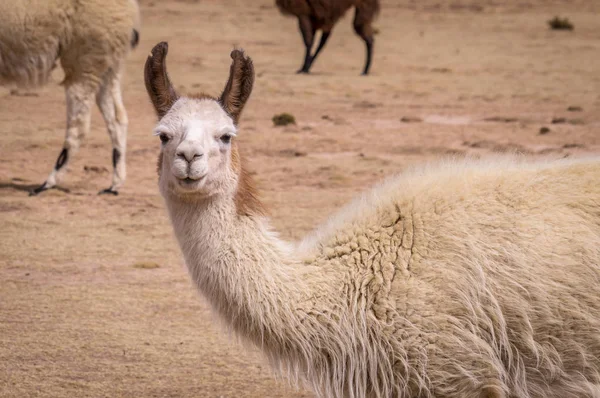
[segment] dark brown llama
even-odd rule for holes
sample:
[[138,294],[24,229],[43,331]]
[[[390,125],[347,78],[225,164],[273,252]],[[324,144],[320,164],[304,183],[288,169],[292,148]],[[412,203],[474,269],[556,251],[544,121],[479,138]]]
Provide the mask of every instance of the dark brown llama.
[[[276,0],[276,4],[282,14],[296,16],[299,22],[299,26],[304,42],[306,50],[303,66],[297,73],[308,73],[312,64],[326,43],[334,26],[347,10],[354,6],[356,10],[353,25],[355,32],[365,41],[367,53],[365,66],[362,74],[367,76],[371,64],[374,35],[371,24],[380,9],[379,0]],[[320,42],[314,54],[310,55],[317,29],[322,31]]]

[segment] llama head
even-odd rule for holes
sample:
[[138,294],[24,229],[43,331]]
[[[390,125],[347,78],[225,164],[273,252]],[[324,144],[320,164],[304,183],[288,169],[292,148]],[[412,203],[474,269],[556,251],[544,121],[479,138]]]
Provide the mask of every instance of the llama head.
[[159,184],[161,192],[188,198],[203,198],[223,194],[233,194],[237,192],[242,172],[235,139],[237,132],[237,123],[244,106],[252,90],[254,75],[252,60],[240,50],[232,51],[231,56],[233,60],[228,81],[221,96],[217,98],[202,94],[194,97],[179,97],[168,77],[166,69],[167,42],[161,42],[154,47],[146,62],[145,69],[145,82],[147,91],[159,118],[154,134],[160,136],[161,148],[158,162]]

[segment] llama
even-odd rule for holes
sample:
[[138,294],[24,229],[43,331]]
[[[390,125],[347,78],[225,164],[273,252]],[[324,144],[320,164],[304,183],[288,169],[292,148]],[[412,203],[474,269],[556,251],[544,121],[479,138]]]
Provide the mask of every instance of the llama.
[[65,141],[52,171],[44,183],[29,194],[35,195],[55,186],[64,175],[67,164],[80,147],[80,141],[89,133],[91,110],[94,97],[106,124],[112,143],[112,161],[114,169],[111,186],[99,193],[117,194],[126,177],[126,143],[128,119],[121,95],[120,76],[124,60],[130,49],[135,47],[139,40],[139,13],[137,0],[50,0],[44,1],[13,0],[0,2],[0,83],[13,84],[23,87],[37,87],[46,84],[52,71],[59,59],[65,76],[62,83],[65,87],[67,108],[67,124]]
[[501,158],[484,161],[451,161],[397,176],[366,193],[298,244],[284,243],[272,230],[252,180],[238,151],[239,118],[253,88],[253,62],[240,50],[233,50],[229,77],[221,96],[179,97],[166,70],[167,42],[156,44],[145,64],[145,85],[159,119],[155,132],[162,141],[158,161],[159,186],[191,277],[216,312],[238,335],[261,348],[274,366],[296,382],[302,381],[320,397],[452,397],[470,398],[547,397],[600,397],[600,158],[538,162]]
[[[299,28],[302,35],[306,51],[303,65],[296,73],[308,73],[314,61],[327,42],[334,26],[347,10],[355,6],[355,15],[353,25],[355,32],[364,40],[366,47],[366,62],[362,74],[367,75],[370,69],[374,39],[374,32],[371,25],[380,10],[379,0],[276,0],[276,4],[282,14],[298,17]],[[322,31],[321,39],[315,53],[310,55],[317,29]]]

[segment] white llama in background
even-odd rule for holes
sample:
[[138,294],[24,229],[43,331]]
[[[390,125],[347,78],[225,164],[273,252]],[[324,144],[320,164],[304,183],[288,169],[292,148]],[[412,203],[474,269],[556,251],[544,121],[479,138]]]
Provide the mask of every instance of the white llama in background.
[[117,194],[126,177],[126,144],[128,119],[121,97],[120,76],[124,61],[131,47],[135,47],[139,40],[139,13],[137,0],[7,0],[0,2],[0,83],[15,84],[19,86],[33,87],[45,85],[58,59],[65,73],[63,84],[66,92],[67,120],[66,138],[61,152],[51,173],[43,184],[30,193],[34,195],[53,187],[59,182],[69,161],[79,148],[81,140],[89,133],[91,110],[94,98],[102,114],[112,141],[112,160],[114,170],[111,187],[100,192]]
[[162,141],[158,165],[159,185],[192,279],[215,310],[237,333],[260,347],[277,367],[295,380],[303,380],[319,397],[453,397],[460,398],[557,397],[600,397],[600,158],[540,163],[498,158],[482,161],[455,161],[410,172],[394,178],[367,193],[299,244],[283,243],[272,230],[249,174],[245,170],[236,144],[240,114],[252,90],[254,73],[252,61],[240,50],[233,50],[229,79],[221,96],[179,97],[166,73],[167,43],[160,43],[153,49],[144,69],[147,91],[160,119],[155,130]]

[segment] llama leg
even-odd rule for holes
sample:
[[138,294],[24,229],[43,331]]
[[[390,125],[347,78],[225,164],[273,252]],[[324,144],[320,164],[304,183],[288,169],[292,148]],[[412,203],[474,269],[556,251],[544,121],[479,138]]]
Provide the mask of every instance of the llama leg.
[[356,33],[364,40],[366,47],[366,63],[362,75],[368,75],[372,58],[372,54],[374,39],[373,29],[371,25],[374,16],[372,10],[365,8],[357,7],[356,10],[353,26]]
[[126,176],[126,164],[125,160],[128,118],[122,101],[119,74],[109,71],[105,77],[99,90],[96,96],[96,102],[102,114],[107,127],[108,132],[111,138],[112,148],[113,179],[110,187],[99,192],[101,195],[107,193],[117,195],[119,187],[124,183]]
[[298,73],[308,73],[312,62],[311,51],[313,44],[314,38],[316,31],[309,17],[301,16],[299,19],[299,27],[302,35],[306,50],[304,62],[302,68],[296,72]]
[[79,148],[81,140],[88,134],[90,126],[91,106],[96,89],[92,84],[72,83],[66,87],[67,119],[67,124],[66,137],[61,151],[58,157],[54,168],[45,182],[40,186],[30,192],[30,196],[39,194],[39,193],[55,186],[64,175],[66,167],[72,156],[76,153]]
[[322,32],[322,33],[319,44],[314,54],[311,59],[310,66],[312,66],[312,65],[323,48],[328,40],[330,36],[332,27],[323,27]]

